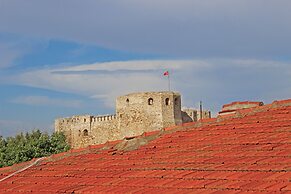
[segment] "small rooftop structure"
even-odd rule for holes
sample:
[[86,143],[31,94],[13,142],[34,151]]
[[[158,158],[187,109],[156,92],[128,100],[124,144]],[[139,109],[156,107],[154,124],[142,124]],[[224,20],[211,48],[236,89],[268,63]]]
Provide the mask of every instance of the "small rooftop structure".
[[222,109],[223,110],[219,112],[219,115],[225,115],[234,113],[238,110],[250,108],[261,106],[265,105],[264,104],[263,102],[247,101],[238,102],[240,101],[236,102],[233,102],[229,104],[223,105]]

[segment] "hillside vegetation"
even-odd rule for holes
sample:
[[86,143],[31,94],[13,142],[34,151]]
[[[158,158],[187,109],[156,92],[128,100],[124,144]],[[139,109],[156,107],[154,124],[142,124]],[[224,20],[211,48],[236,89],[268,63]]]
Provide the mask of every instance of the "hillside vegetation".
[[66,151],[70,149],[69,145],[66,143],[66,139],[63,133],[54,133],[51,135],[46,134],[48,133],[43,133],[39,130],[35,130],[31,132],[24,134],[23,133],[19,134],[14,137],[2,138],[4,137],[0,136],[0,167],[9,166],[18,163],[31,160],[31,159],[41,157],[47,156],[58,153]]

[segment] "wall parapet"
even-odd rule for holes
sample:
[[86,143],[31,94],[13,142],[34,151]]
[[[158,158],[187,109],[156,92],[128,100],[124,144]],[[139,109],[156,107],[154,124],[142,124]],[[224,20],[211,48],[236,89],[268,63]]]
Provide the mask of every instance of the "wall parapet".
[[113,115],[101,115],[93,116],[89,115],[75,116],[63,118],[59,118],[56,120],[60,123],[66,124],[73,123],[85,123],[89,122],[92,123],[106,121],[116,120],[117,118],[116,114],[111,114]]
[[108,115],[96,116],[92,116],[91,118],[91,122],[96,122],[107,121],[116,120],[117,118],[116,114],[111,114],[113,115]]

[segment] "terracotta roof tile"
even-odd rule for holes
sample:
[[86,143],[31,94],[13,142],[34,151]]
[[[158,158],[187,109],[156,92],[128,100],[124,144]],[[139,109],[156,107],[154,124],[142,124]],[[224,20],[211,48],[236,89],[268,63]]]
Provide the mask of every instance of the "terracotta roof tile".
[[[214,119],[207,121],[192,123],[182,126],[175,126],[162,131],[147,132],[138,138],[156,137],[147,144],[131,151],[118,150],[118,144],[123,141],[108,142],[104,144],[89,147],[51,156],[39,164],[0,182],[0,193],[28,192],[41,193],[73,192],[78,193],[93,193],[97,192],[122,193],[126,192],[137,193],[237,193],[262,193],[291,191],[291,115],[291,100],[276,101],[272,104],[239,111],[241,115],[220,119]],[[0,179],[5,177],[31,163],[31,162],[0,169]]]

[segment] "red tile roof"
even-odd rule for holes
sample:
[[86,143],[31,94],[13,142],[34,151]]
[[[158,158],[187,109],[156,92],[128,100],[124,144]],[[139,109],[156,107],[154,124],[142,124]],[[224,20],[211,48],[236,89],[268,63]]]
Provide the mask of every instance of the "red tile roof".
[[[26,170],[0,182],[0,193],[11,193],[26,192],[45,193],[66,192],[85,193],[108,192],[122,193],[126,192],[137,193],[212,193],[216,192],[229,193],[248,192],[252,193],[291,192],[291,100],[276,101],[272,104],[249,109],[245,109],[227,118],[223,117],[171,128],[164,131],[147,133],[142,136],[131,139],[93,146],[83,149],[74,150],[47,158]],[[30,164],[26,163],[0,169],[0,179]]]

